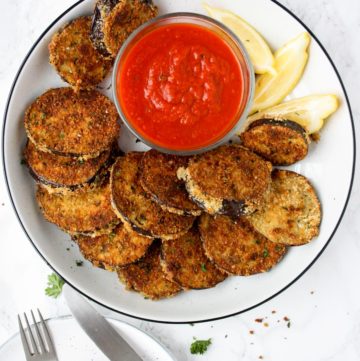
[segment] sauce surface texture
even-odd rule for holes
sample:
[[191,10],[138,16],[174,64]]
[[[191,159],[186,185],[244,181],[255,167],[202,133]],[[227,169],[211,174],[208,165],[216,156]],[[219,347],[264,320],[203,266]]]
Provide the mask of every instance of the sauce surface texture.
[[184,24],[170,24],[158,28],[150,32],[133,45],[124,58],[121,69],[117,74],[117,96],[126,117],[133,127],[146,139],[159,146],[175,150],[188,150],[206,146],[221,138],[233,128],[243,95],[243,74],[235,54],[228,44],[212,31],[196,25]]

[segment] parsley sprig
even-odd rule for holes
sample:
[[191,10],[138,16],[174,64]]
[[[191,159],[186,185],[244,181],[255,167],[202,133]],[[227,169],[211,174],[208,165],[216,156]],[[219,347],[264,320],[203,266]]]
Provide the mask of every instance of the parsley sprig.
[[190,349],[191,354],[201,354],[201,355],[205,353],[210,345],[211,345],[211,338],[207,339],[209,340],[196,340],[191,344]]
[[61,294],[63,285],[64,285],[64,280],[59,276],[55,273],[51,273],[53,274],[48,275],[48,279],[47,286],[48,286],[45,290],[45,294],[48,296],[56,298]]

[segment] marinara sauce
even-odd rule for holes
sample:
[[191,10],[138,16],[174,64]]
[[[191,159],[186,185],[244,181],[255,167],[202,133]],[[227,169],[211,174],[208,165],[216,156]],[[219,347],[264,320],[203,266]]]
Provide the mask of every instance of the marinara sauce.
[[219,140],[231,130],[238,120],[239,107],[243,96],[243,74],[238,60],[233,50],[221,37],[212,31],[198,25],[177,23],[162,26],[151,31],[135,43],[127,53],[117,74],[117,97],[125,116],[135,130],[144,138],[161,147],[173,150],[189,150],[205,147]]

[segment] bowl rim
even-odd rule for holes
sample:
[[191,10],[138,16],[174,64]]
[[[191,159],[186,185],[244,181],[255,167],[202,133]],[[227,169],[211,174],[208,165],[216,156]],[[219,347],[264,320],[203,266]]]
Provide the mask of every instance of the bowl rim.
[[[253,66],[248,53],[244,45],[234,32],[225,25],[218,21],[208,16],[201,14],[189,12],[171,12],[151,19],[140,26],[128,37],[119,50],[115,60],[112,72],[112,91],[113,99],[119,115],[122,121],[131,133],[143,143],[149,147],[164,153],[185,156],[199,154],[213,149],[229,141],[232,137],[241,127],[244,123],[249,113],[253,102],[255,90],[255,75]],[[231,129],[219,139],[205,146],[193,149],[177,150],[164,147],[156,144],[142,136],[132,125],[125,115],[120,104],[117,94],[117,77],[119,64],[126,49],[138,35],[149,27],[168,19],[183,19],[183,20],[194,18],[201,21],[207,22],[219,28],[229,37],[238,48],[241,53],[248,75],[248,92],[244,107],[241,113],[236,115],[237,119]]]
[[[290,10],[276,0],[268,0],[278,6],[292,17],[306,29],[319,46],[329,61],[337,77],[345,97],[345,103],[350,116],[352,135],[353,153],[353,157],[351,177],[348,191],[344,205],[339,218],[329,238],[316,256],[302,272],[284,287],[269,297],[247,308],[229,314],[198,320],[186,320],[182,321],[160,320],[137,316],[111,307],[88,295],[75,286],[68,279],[63,278],[66,283],[90,300],[116,313],[126,316],[145,321],[154,322],[164,324],[180,324],[209,322],[223,319],[244,313],[256,308],[266,303],[282,293],[286,290],[302,277],[314,264],[322,254],[330,243],[334,236],[342,220],[348,205],[353,186],[354,180],[356,161],[356,141],[354,120],[349,98],[342,79],[330,55],[317,37],[309,27]],[[48,261],[45,255],[42,254],[38,248],[35,241],[31,238],[21,220],[19,212],[15,205],[14,199],[11,191],[5,161],[5,136],[7,117],[12,97],[19,77],[28,59],[38,44],[54,25],[64,16],[80,4],[87,0],[79,0],[67,9],[54,20],[50,24],[41,34],[31,47],[18,69],[10,89],[3,116],[1,156],[5,183],[10,202],[19,223],[24,233],[38,254],[51,269],[62,277],[61,273],[52,265]]]

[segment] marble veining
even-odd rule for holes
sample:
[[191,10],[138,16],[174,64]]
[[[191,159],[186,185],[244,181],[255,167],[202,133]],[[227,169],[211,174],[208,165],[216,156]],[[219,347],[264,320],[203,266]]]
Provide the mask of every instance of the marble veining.
[[[317,263],[294,285],[273,300],[245,314],[219,321],[192,325],[166,325],[146,322],[120,316],[100,307],[102,313],[128,322],[149,333],[168,347],[179,360],[236,361],[263,360],[282,361],[351,361],[360,360],[360,247],[359,242],[360,196],[359,177],[356,176],[353,191],[346,214],[333,240]],[[0,282],[0,345],[17,331],[16,313],[39,307],[48,318],[70,313],[63,298],[54,300],[44,295],[44,290],[50,269],[35,252],[23,233],[11,208],[2,176],[0,184],[0,237],[1,243]],[[360,82],[360,50],[359,46],[360,22],[360,2],[356,0],[281,0],[280,2],[296,13],[315,33],[331,55],[343,79],[349,95],[356,123],[360,115],[360,104],[358,100],[358,86]],[[13,0],[2,0],[3,15],[0,27],[0,112],[3,113],[11,83],[23,58],[32,44],[51,21],[76,1],[72,0],[53,1],[39,0],[27,1]],[[194,337],[201,338],[212,338],[213,344],[205,356],[192,356],[188,348]],[[255,322],[259,318],[263,318],[263,323]]]

